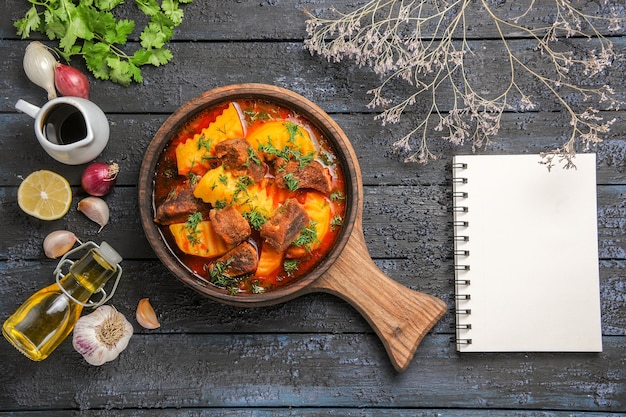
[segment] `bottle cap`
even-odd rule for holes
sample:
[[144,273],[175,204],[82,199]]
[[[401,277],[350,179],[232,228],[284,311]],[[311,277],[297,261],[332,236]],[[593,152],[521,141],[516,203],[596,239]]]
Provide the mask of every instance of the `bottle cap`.
[[119,264],[123,259],[118,252],[113,249],[109,244],[103,241],[98,249],[97,249],[101,256],[106,259],[106,261],[115,266]]

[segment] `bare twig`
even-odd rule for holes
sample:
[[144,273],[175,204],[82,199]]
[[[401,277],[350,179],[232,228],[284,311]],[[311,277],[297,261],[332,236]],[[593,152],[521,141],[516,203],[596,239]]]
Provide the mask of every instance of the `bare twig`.
[[[383,109],[376,117],[383,125],[397,123],[407,108],[415,104],[419,95],[428,95],[431,105],[425,118],[407,134],[394,143],[394,149],[406,155],[406,161],[426,162],[437,157],[429,149],[429,131],[439,131],[443,139],[455,144],[471,142],[474,149],[484,146],[500,131],[502,114],[508,110],[531,111],[539,104],[518,80],[520,73],[529,76],[556,99],[570,117],[571,132],[562,147],[546,153],[549,166],[557,155],[571,165],[578,143],[585,149],[601,141],[600,135],[607,133],[615,120],[604,120],[593,105],[581,110],[572,106],[562,91],[576,92],[587,101],[593,100],[605,109],[618,109],[623,104],[610,86],[591,87],[571,80],[569,74],[578,70],[587,80],[603,73],[615,60],[624,58],[617,55],[610,40],[594,26],[602,22],[612,31],[618,30],[625,19],[623,7],[604,0],[609,16],[592,16],[575,7],[573,0],[554,0],[554,17],[551,24],[541,27],[533,27],[524,23],[536,1],[531,0],[522,13],[511,19],[504,19],[495,12],[493,2],[485,0],[372,0],[347,15],[334,9],[335,18],[318,17],[308,12],[306,48],[313,54],[318,54],[333,62],[351,59],[359,66],[371,67],[381,78],[381,85],[367,92],[373,96],[367,107]],[[493,22],[504,50],[509,76],[495,94],[486,95],[468,77],[468,67],[476,53],[468,44],[466,15],[469,9],[477,7]],[[541,59],[541,66],[526,61],[520,52],[511,47],[507,32],[532,40]],[[557,40],[572,37],[579,37],[594,40],[594,48],[581,53],[555,48]],[[389,85],[396,80],[403,80],[412,86],[407,96],[394,103],[386,95]],[[444,105],[441,91],[447,87],[453,92],[452,105]]]

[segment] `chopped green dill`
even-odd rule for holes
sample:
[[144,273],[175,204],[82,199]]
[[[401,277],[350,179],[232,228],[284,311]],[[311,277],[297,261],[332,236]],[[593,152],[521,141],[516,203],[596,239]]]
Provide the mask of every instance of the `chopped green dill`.
[[295,123],[291,122],[285,122],[284,125],[286,128],[290,136],[287,142],[294,143],[297,136],[302,136],[302,134],[299,125]]
[[244,165],[246,167],[250,165],[251,161],[257,165],[261,165],[261,161],[258,156],[257,154],[252,147],[249,147],[247,151],[248,154],[247,159]]
[[339,215],[335,215],[331,220],[330,224],[333,231],[342,226],[343,224],[343,218]]
[[245,175],[242,176],[238,177],[236,183],[236,188],[242,191],[244,191],[256,182],[249,176]]
[[199,180],[199,177],[193,173],[191,172],[190,171],[187,175],[190,185],[192,185],[192,186],[197,184]]
[[329,197],[331,201],[337,201],[344,200],[345,198],[344,194],[340,191],[335,191],[331,193]]
[[262,121],[273,120],[273,118],[268,112],[264,111],[260,111],[252,110],[248,109],[243,111],[244,115],[252,122],[258,121],[260,120]]
[[317,230],[316,228],[317,222],[311,220],[308,225],[302,228],[298,237],[291,243],[296,246],[306,247],[308,248],[312,244],[318,239],[317,234]]
[[313,162],[315,156],[315,152],[314,151],[310,151],[309,153],[303,155],[301,151],[297,150],[288,150],[289,154],[293,156],[293,157],[299,164],[299,168],[303,168],[307,165]]
[[250,285],[250,291],[255,294],[260,294],[265,292],[265,288],[262,286],[258,280],[253,280],[255,281],[250,282],[249,287]]
[[254,184],[254,180],[248,176],[241,176],[236,179],[235,185],[235,190],[233,194],[233,201],[242,204],[249,201],[250,199],[246,199],[246,202],[242,201],[242,192],[245,196],[249,197],[248,188]]
[[285,183],[290,191],[294,191],[298,189],[299,184],[298,180],[294,177],[293,173],[289,173],[283,176]]
[[290,274],[297,270],[299,266],[299,262],[297,260],[293,259],[286,259],[283,264],[284,271]]
[[221,174],[218,176],[218,180],[224,185],[227,185],[228,183],[228,177],[225,175]]
[[258,148],[259,152],[265,153],[271,155],[282,158],[282,159],[289,160],[289,154],[287,148],[280,150],[274,146],[272,142],[271,137],[268,137],[268,142],[259,144]]
[[200,150],[200,149],[205,147],[206,151],[210,151],[212,147],[213,141],[212,139],[207,139],[203,133],[198,139],[197,149]]
[[325,152],[324,152],[319,155],[320,160],[327,166],[331,166],[336,164],[336,159],[329,154]]
[[198,228],[199,223],[203,221],[202,213],[198,212],[195,212],[188,217],[185,223],[184,228],[187,232],[187,238],[191,245],[197,245],[200,241],[198,236],[200,232]]
[[233,262],[233,258],[229,258],[226,262],[216,261],[209,269],[209,275],[211,283],[224,288],[229,291],[230,295],[235,295],[238,291],[238,286],[239,282],[236,277],[232,277],[226,273],[226,270],[231,263]]
[[217,200],[215,203],[215,208],[220,209],[225,208],[227,206],[227,202],[224,200]]
[[206,153],[208,154],[203,155],[201,159],[202,162],[204,162],[218,159],[217,156],[210,154]]
[[243,216],[255,230],[260,230],[262,225],[268,220],[267,216],[255,209],[254,210],[248,211],[243,213]]

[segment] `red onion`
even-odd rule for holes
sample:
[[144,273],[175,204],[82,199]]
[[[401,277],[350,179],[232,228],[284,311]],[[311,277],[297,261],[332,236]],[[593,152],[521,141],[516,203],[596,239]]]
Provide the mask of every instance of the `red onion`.
[[56,88],[62,95],[80,97],[87,99],[89,98],[89,83],[87,77],[82,72],[70,66],[59,63],[56,64],[54,80]]
[[119,171],[119,166],[115,163],[109,164],[101,162],[95,162],[87,166],[82,175],[81,182],[83,189],[89,194],[93,196],[103,196],[109,193],[114,187]]

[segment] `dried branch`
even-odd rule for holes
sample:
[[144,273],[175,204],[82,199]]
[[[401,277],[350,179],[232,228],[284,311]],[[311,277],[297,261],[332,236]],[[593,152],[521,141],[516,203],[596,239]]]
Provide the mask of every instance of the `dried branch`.
[[[441,132],[442,138],[454,144],[472,143],[473,150],[484,146],[499,132],[504,111],[529,111],[537,108],[538,103],[519,81],[520,75],[529,76],[556,99],[570,117],[571,132],[564,145],[546,154],[563,158],[571,165],[578,143],[585,149],[601,141],[600,135],[608,132],[614,120],[604,120],[593,105],[581,110],[575,108],[566,98],[564,91],[574,92],[606,109],[619,109],[623,104],[609,85],[589,86],[571,80],[570,75],[578,70],[587,81],[602,73],[617,60],[623,58],[616,53],[610,40],[595,27],[601,23],[606,25],[609,31],[618,31],[624,20],[624,7],[604,1],[609,16],[594,16],[584,13],[569,0],[554,0],[554,17],[551,24],[541,27],[533,27],[525,23],[535,2],[530,0],[527,8],[513,19],[503,19],[495,12],[493,3],[485,0],[422,0],[373,0],[350,13],[344,14],[333,8],[334,18],[317,17],[308,12],[306,48],[313,54],[318,54],[333,62],[351,59],[360,67],[369,66],[382,79],[381,85],[367,92],[373,96],[367,107],[383,109],[376,117],[383,125],[397,123],[405,111],[416,103],[419,95],[430,96],[430,108],[424,119],[408,133],[394,143],[394,149],[407,155],[406,161],[426,162],[437,157],[429,149],[429,131]],[[468,69],[477,53],[468,44],[468,9],[477,7],[493,22],[505,52],[508,73],[507,80],[496,93],[488,96],[470,80]],[[521,53],[510,46],[512,40],[506,33],[515,33],[517,38],[531,39],[535,44],[540,63],[526,61]],[[581,53],[556,47],[558,40],[579,36],[593,41],[594,48]],[[412,86],[407,96],[394,103],[386,94],[391,82],[401,80]],[[444,87],[452,90],[452,105],[444,104]]]

